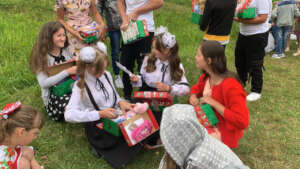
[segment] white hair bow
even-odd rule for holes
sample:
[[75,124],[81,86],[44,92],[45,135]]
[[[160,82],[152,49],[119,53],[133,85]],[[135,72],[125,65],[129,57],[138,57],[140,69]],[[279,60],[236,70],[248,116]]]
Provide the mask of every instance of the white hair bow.
[[102,42],[97,42],[97,46],[101,51],[107,55],[107,46]]
[[167,48],[171,48],[174,47],[175,43],[176,45],[176,39],[175,35],[174,35],[170,33],[169,33],[167,28],[163,26],[158,27],[155,31],[155,36],[157,36],[161,34],[163,34],[162,39],[163,43]]
[[96,50],[95,52],[94,48],[90,47],[85,47],[81,49],[80,52],[80,60],[81,60],[86,63],[93,63],[96,57]]

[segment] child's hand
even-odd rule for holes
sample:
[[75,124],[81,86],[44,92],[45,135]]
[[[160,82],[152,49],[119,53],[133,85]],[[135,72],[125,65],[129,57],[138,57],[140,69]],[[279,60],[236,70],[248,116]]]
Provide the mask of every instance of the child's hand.
[[132,75],[131,74],[130,79],[132,83],[137,83],[139,79],[140,78],[136,75]]
[[214,106],[216,102],[213,98],[208,96],[203,96],[205,97],[200,98],[200,103],[203,104],[209,104],[209,105],[214,107]]
[[105,109],[101,111],[99,111],[99,115],[101,118],[105,118],[112,119],[117,118],[118,115],[114,113],[118,110],[112,108],[108,108],[106,109]]
[[66,68],[66,72],[70,75],[72,75],[76,74],[77,70],[77,66],[73,66],[67,69]]
[[133,111],[133,106],[134,108],[135,104],[132,104],[126,101],[120,101],[119,104],[122,111],[124,113],[130,110],[131,111]]
[[194,106],[198,105],[199,104],[198,99],[195,94],[192,94],[189,99],[189,103]]
[[158,91],[162,91],[163,92],[164,91],[169,92],[171,88],[170,86],[164,83],[160,82],[155,82],[156,87]]

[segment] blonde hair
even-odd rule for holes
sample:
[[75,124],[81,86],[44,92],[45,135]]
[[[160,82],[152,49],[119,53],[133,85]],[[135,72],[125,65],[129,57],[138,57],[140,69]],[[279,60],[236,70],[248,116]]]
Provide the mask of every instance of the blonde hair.
[[44,116],[39,112],[30,106],[26,105],[22,105],[21,108],[8,115],[7,119],[2,118],[2,116],[0,116],[0,143],[2,143],[5,139],[5,138],[9,137],[14,133],[15,129],[19,127],[23,128],[27,131],[31,130],[32,129],[37,128],[41,129],[44,124]]
[[88,69],[94,68],[94,71],[99,73],[106,70],[104,70],[105,65],[105,61],[108,65],[108,59],[106,54],[98,49],[99,48],[95,46],[91,46],[95,49],[96,53],[96,57],[93,63],[86,63],[79,59],[77,63],[77,74],[79,78],[77,84],[81,91],[81,97],[84,99],[85,78],[85,74]]

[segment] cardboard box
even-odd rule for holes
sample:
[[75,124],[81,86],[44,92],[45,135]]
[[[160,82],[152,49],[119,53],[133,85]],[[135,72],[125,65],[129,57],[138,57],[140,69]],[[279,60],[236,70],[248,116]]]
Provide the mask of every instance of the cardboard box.
[[215,114],[212,108],[207,104],[203,104],[205,105],[199,105],[194,107],[195,111],[199,121],[209,132],[210,134],[211,130],[209,130],[219,122],[218,119]]
[[[120,123],[117,123],[112,120],[108,119],[102,119],[102,123],[97,124],[97,127],[111,134],[116,136],[120,136],[123,135],[127,143],[130,147],[135,145],[154,133],[155,132],[159,130],[159,126],[151,110],[149,108],[145,113],[141,114],[137,114],[128,120],[124,121]],[[137,135],[133,133],[138,133],[137,132],[142,134]]]
[[52,76],[57,74],[66,69],[76,65],[76,60],[75,58],[73,59],[60,64],[55,65],[48,67],[48,72],[49,76]]
[[134,22],[130,22],[126,30],[124,31],[121,30],[122,37],[124,44],[127,44],[132,43],[150,35],[148,30],[146,21],[144,20],[138,20]]

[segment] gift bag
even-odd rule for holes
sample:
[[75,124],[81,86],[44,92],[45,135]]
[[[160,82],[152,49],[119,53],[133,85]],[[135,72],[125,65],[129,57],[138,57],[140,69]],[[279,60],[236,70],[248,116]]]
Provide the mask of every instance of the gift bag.
[[265,48],[265,52],[268,52],[266,53],[273,51],[275,48],[275,41],[273,36],[271,32],[269,32],[268,39],[268,43],[266,47]]
[[256,17],[256,8],[254,7],[249,7],[252,1],[253,0],[241,0],[240,3],[238,3],[236,10],[236,15],[238,18],[245,19],[251,19]]
[[206,0],[192,0],[192,16],[190,20],[192,23],[196,24],[200,24],[202,19],[205,5]]
[[121,30],[121,33],[124,45],[125,44],[129,44],[144,38],[150,35],[149,30],[148,32],[147,24],[145,20],[137,20],[134,22],[130,22],[126,30],[125,31]]

